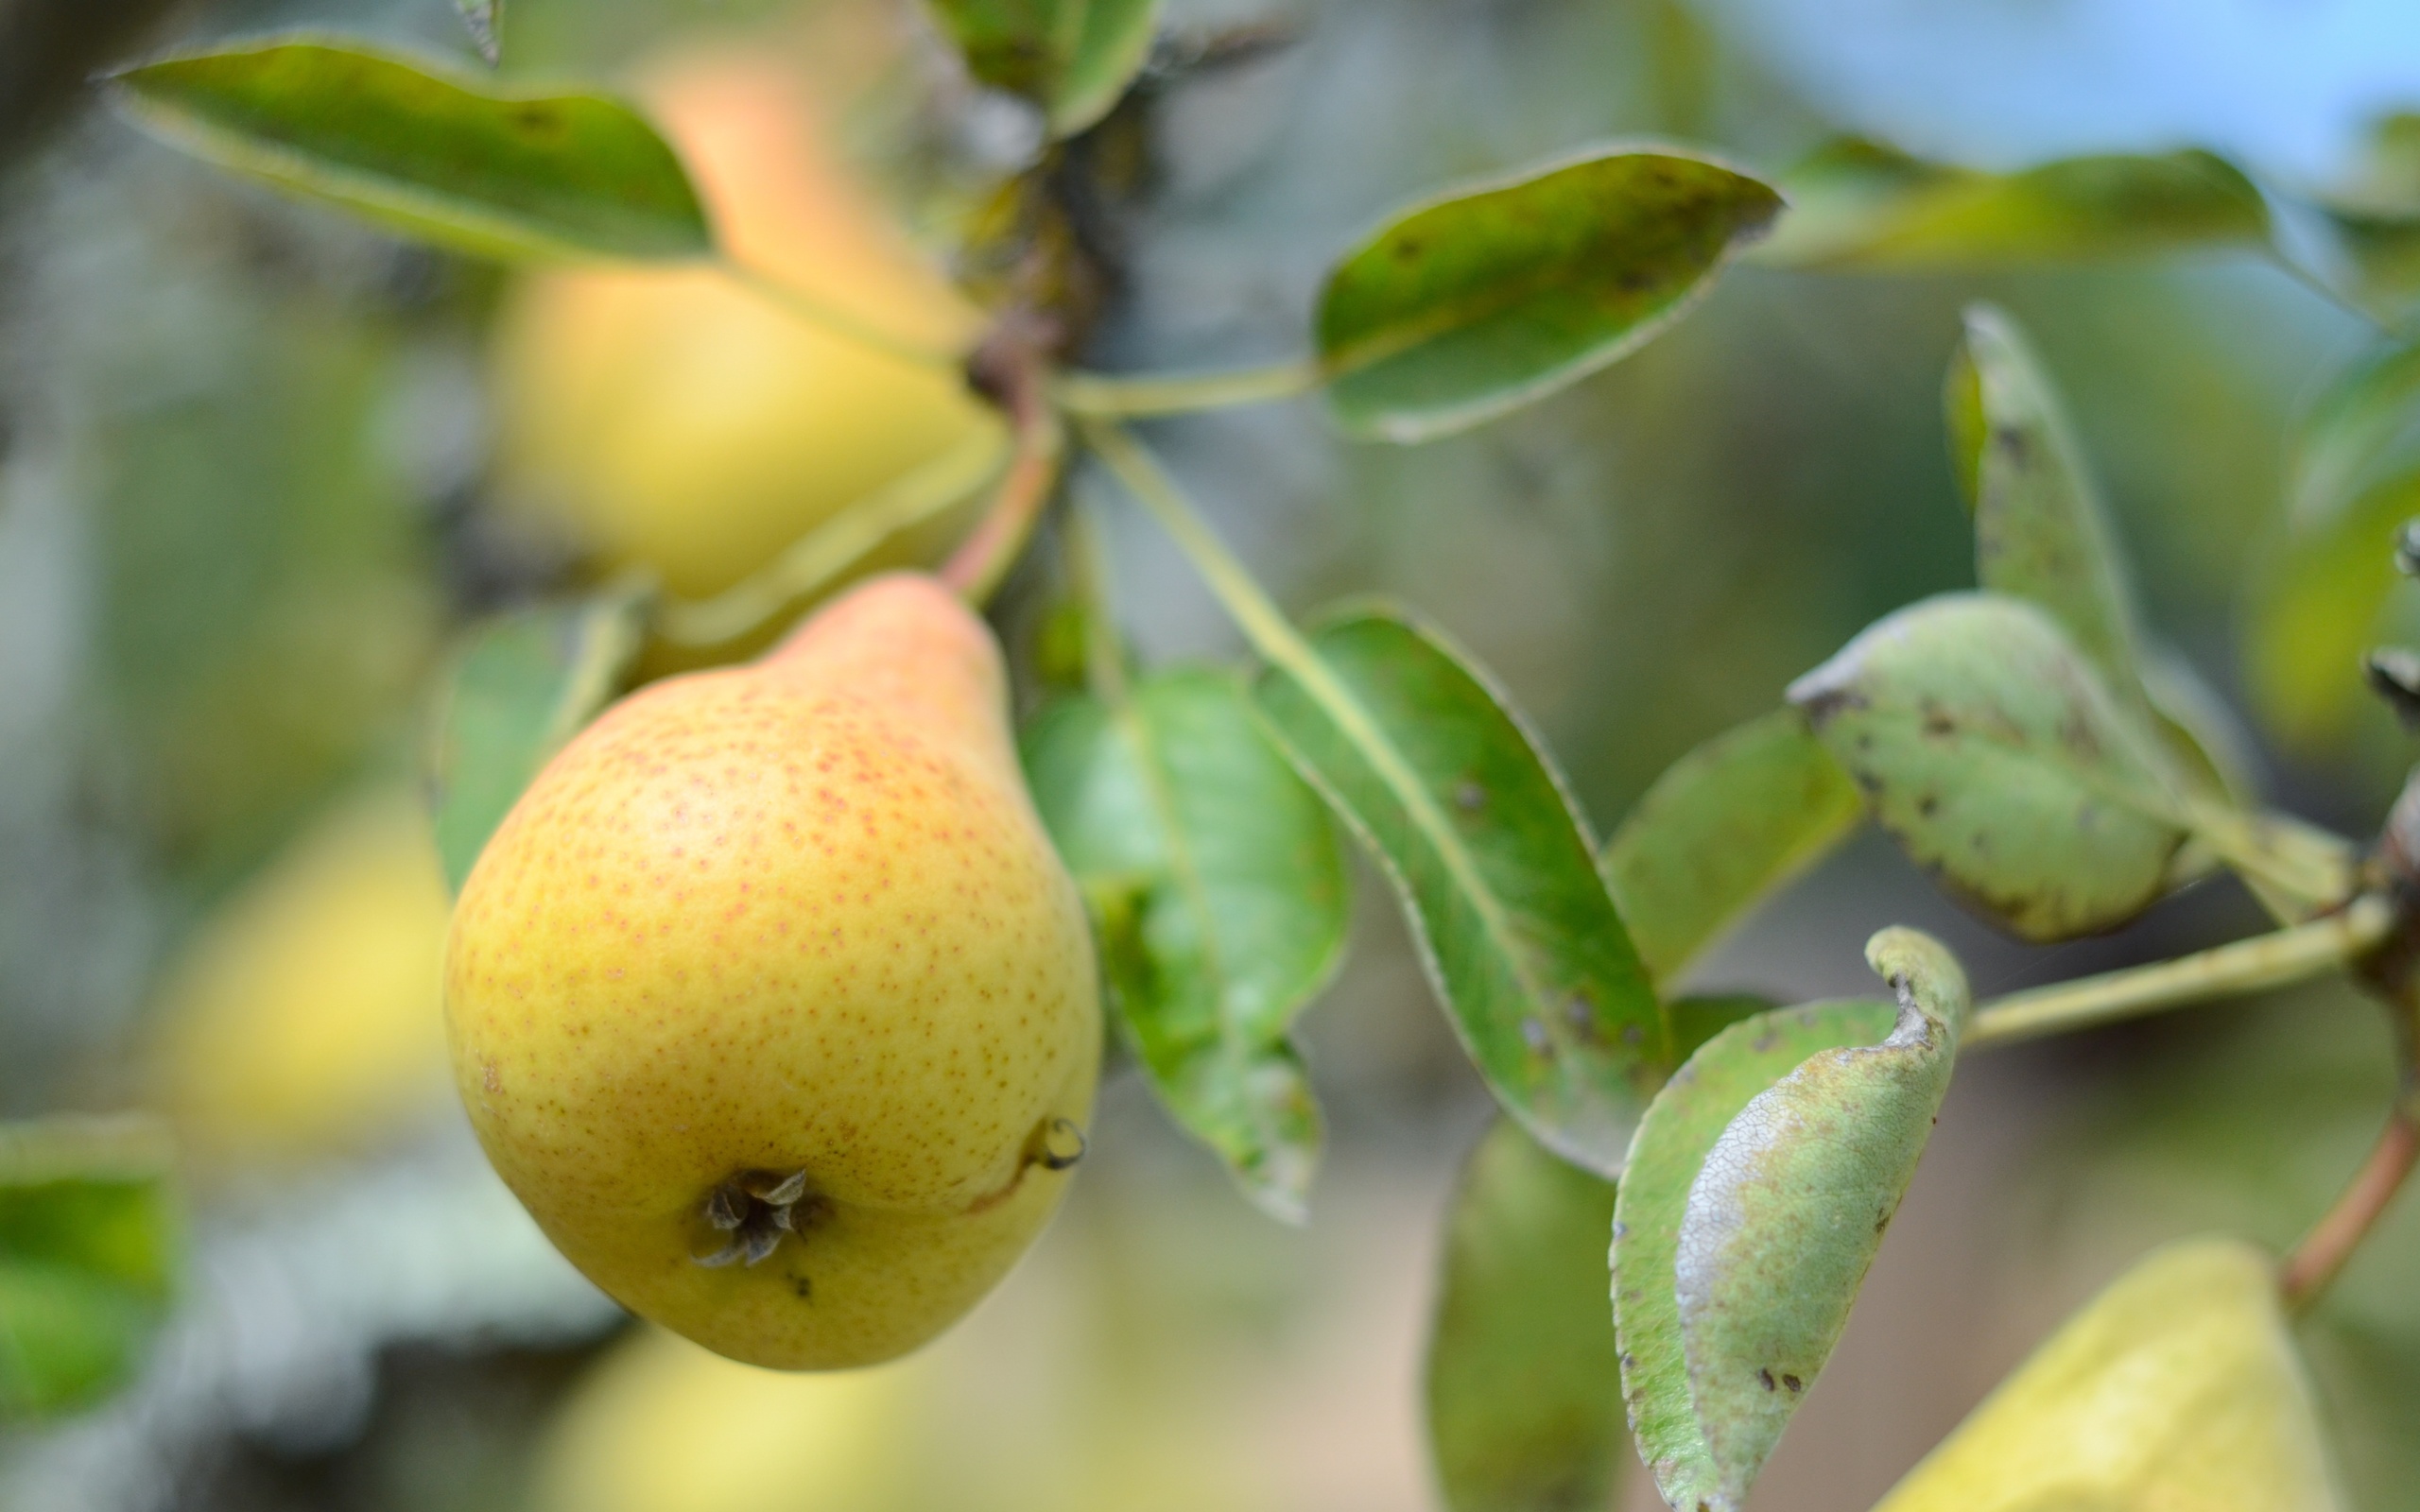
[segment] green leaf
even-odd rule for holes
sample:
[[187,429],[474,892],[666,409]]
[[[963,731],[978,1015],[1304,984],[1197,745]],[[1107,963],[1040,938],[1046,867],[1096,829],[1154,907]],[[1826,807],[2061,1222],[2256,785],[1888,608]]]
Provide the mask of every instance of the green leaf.
[[1527,731],[1461,655],[1436,634],[1386,611],[1358,611],[1331,620],[1309,638],[1316,661],[1303,668],[1270,667],[1255,686],[1257,705],[1298,765],[1363,839],[1403,898],[1433,984],[1468,1052],[1499,1102],[1551,1151],[1602,1176],[1615,1176],[1639,1111],[1672,1062],[1667,1021],[1593,858],[1593,847],[1558,777]]
[[123,1383],[132,1372],[169,1299],[177,1248],[165,1185],[171,1156],[165,1128],[147,1119],[60,1119],[0,1126],[0,1418],[24,1418],[88,1405]]
[[2359,179],[2342,192],[2328,198],[2319,207],[2351,277],[2353,299],[2387,325],[2400,325],[2411,313],[2415,297],[2420,297],[2420,114],[2405,112],[2385,116],[2376,126]]
[[1397,215],[1334,267],[1320,297],[1315,332],[1334,414],[1349,432],[1396,441],[1415,441],[1474,425],[1559,388],[1635,351],[1685,311],[1734,250],[1764,231],[1783,203],[1768,185],[1710,159],[1670,150],[1601,151],[1450,192]]
[[1922,867],[1981,911],[2028,939],[2051,940],[2115,927],[2156,899],[2187,830],[2148,741],[2123,718],[2083,654],[2045,612],[2023,601],[1991,593],[1952,593],[1927,599],[1884,618],[1789,690],[1825,746],[1865,790],[1876,819]]
[[612,699],[643,638],[649,591],[618,585],[579,601],[543,605],[500,615],[473,629],[443,680],[434,723],[429,782],[437,842],[450,888],[458,894],[486,842],[547,760]]
[[2254,585],[2245,652],[2246,678],[2256,710],[2288,747],[2307,752],[2335,747],[2348,736],[2370,696],[2362,682],[2361,659],[2392,630],[2390,594],[2404,593],[2393,564],[2396,537],[2405,522],[2420,515],[2420,469],[2377,482],[2335,513],[2293,532],[2283,551],[2271,558]]
[[300,37],[164,60],[115,75],[113,100],[137,125],[172,146],[293,194],[337,204],[390,229],[473,254],[508,259],[695,259],[714,253],[714,236],[680,160],[647,122],[625,104],[597,94],[539,94],[436,72],[405,59]]
[[1828,1357],[1927,1143],[1951,1078],[1960,1033],[1971,1005],[1963,972],[1945,947],[1915,931],[1892,928],[1869,942],[1868,960],[1896,994],[1899,1012],[1891,1035],[1877,1046],[1823,1051],[1745,1105],[1712,1146],[1689,1192],[1677,1242],[1674,1280],[1691,1402],[1715,1472],[1720,1506],[1737,1508]]
[[1023,95],[1043,108],[1052,136],[1066,138],[1096,123],[1119,101],[1146,61],[1156,31],[1158,0],[933,0],[941,21],[959,47],[977,79]]
[[2321,529],[2354,500],[2363,484],[2374,480],[2377,464],[2420,421],[2420,342],[2386,344],[2370,352],[2333,379],[2303,418],[2296,435],[2289,492],[2289,520],[2300,530]]
[[1619,910],[1649,972],[1661,984],[1671,981],[1723,928],[1828,853],[1853,832],[1864,814],[1858,787],[1811,733],[1798,711],[1785,709],[1746,723],[1701,746],[1669,767],[1638,801],[1603,851],[1603,868]]
[[1447,1225],[1441,1289],[1427,1352],[1426,1375],[1429,1442],[1449,1512],[1570,1512],[1613,1506],[1626,1448],[1616,1338],[1607,1307],[1606,1236],[1614,1215],[1616,1187],[1552,1156],[1509,1120],[1498,1120],[1473,1153],[1462,1174]]
[[1723,1029],[1699,1048],[1655,1098],[1637,1129],[1616,1200],[1612,1249],[1613,1293],[1623,1392],[1638,1450],[1669,1505],[1691,1509],[1714,1497],[1719,1478],[1692,1403],[1680,1320],[1676,1273],[1680,1230],[1690,1191],[1706,1158],[1734,1118],[1755,1098],[1818,1052],[1879,1042],[1892,1033],[1899,1016],[1895,1006],[1876,1002],[1831,1002],[1772,1010]]
[[500,60],[500,28],[502,22],[502,0],[456,0],[456,5],[482,57],[493,66]]
[[1927,162],[1874,143],[1850,139],[1824,148],[1781,179],[1793,209],[1755,260],[1775,266],[1872,269],[1980,267],[2107,260],[2212,247],[2266,248],[2272,231],[2259,190],[2225,160],[2199,150],[2154,156],[2090,156],[2059,160],[2010,174],[1992,173]]
[[1224,1159],[1248,1194],[1272,1215],[1301,1222],[1322,1140],[1319,1114],[1302,1060],[1288,1036],[1295,1014],[1323,987],[1340,958],[1348,923],[1348,886],[1340,848],[1322,803],[1266,737],[1236,677],[1205,668],[1161,673],[1104,697],[1070,696],[1048,705],[1028,730],[1024,749],[1036,804],[1093,908],[1116,1019],[1173,1116]]
[[[1957,368],[1972,373],[1971,383],[1954,372],[1949,387],[1952,434],[1973,452],[1960,455],[1957,472],[1971,480],[1979,585],[1985,590],[2031,601],[2050,613],[2089,658],[2130,716],[2148,720],[2151,713],[2141,685],[2136,614],[2118,543],[2055,387],[2012,318],[1993,305],[1969,305]],[[1970,387],[1980,424],[1960,413]]]

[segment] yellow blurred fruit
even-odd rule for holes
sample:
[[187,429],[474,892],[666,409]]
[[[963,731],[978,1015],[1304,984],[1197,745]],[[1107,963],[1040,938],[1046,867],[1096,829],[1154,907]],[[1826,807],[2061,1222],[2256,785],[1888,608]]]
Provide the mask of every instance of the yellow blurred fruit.
[[[533,274],[518,287],[502,319],[495,366],[500,501],[507,511],[586,547],[604,567],[646,564],[678,595],[703,596],[730,587],[845,506],[999,422],[949,368],[919,364],[833,334],[719,271],[693,268],[575,268]],[[821,142],[813,97],[774,52],[698,54],[658,71],[642,89],[647,104],[683,155],[734,259],[844,309],[858,322],[923,346],[958,351],[972,341],[980,318],[902,239]]]
[[2308,1389],[2277,1304],[2273,1268],[2260,1252],[2235,1241],[2204,1240],[2175,1245],[2152,1255],[2074,1316],[1876,1508],[1876,1512],[2332,1512],[2340,1505]]
[[215,1160],[288,1160],[359,1152],[441,1104],[447,1082],[440,977],[449,904],[424,812],[411,790],[399,786],[365,794],[329,814],[225,905],[171,964],[154,1009],[153,1067],[160,1095],[181,1131],[200,1155]]
[[465,883],[449,942],[444,997],[458,1085],[489,1159],[552,1241],[592,1281],[636,1313],[731,1357],[790,1369],[878,1364],[924,1345],[959,1318],[1002,1279],[1057,1208],[1090,1116],[1101,1043],[1096,965],[1079,894],[1031,807],[1010,730],[1006,669],[988,627],[930,576],[875,578],[828,604],[758,662],[659,681],[611,709],[547,764],[497,830]]
[[651,1326],[613,1352],[580,1383],[540,1446],[531,1505],[535,1512],[886,1512],[904,1504],[915,1447],[910,1432],[926,1366],[916,1361],[840,1375],[784,1373],[735,1363]]

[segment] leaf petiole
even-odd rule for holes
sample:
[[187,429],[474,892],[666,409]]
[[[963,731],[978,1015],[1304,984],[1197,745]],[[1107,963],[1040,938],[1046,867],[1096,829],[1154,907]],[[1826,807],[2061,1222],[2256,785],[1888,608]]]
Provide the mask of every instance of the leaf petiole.
[[937,347],[868,323],[835,300],[726,255],[712,265],[744,288],[782,309],[786,313],[834,336],[922,367],[956,369],[966,362],[970,349]]
[[1324,383],[1326,374],[1317,360],[1306,357],[1264,367],[1194,374],[1146,375],[1128,377],[1084,372],[1063,373],[1052,386],[1052,398],[1063,409],[1074,415],[1108,419],[1167,416],[1284,401],[1304,395]]
[[2309,922],[2153,965],[2109,972],[2012,994],[1979,1005],[1963,1040],[1968,1048],[2020,1041],[2216,999],[2237,996],[2299,982],[2344,967],[2385,940],[2395,925],[2395,907],[2383,896],[2365,893],[2340,912]]

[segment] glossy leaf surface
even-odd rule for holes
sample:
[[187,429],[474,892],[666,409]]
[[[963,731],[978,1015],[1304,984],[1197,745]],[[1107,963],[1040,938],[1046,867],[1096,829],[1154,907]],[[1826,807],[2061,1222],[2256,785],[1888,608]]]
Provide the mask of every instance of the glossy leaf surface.
[[1066,137],[1095,123],[1116,104],[1150,55],[1158,15],[1158,0],[934,0],[935,9],[978,80],[1026,96],[1043,108],[1052,135]]
[[2083,654],[2045,612],[2020,600],[1987,593],[1953,593],[1927,599],[1884,618],[1789,692],[1830,751],[1864,788],[1877,820],[1919,864],[1979,910],[2029,939],[2048,940],[2113,927],[2155,900],[2186,831],[2154,757],[2118,709]]
[[1310,637],[1317,662],[1307,679],[1281,667],[1264,671],[1254,690],[1258,707],[1298,765],[1364,840],[1403,898],[1433,984],[1467,1051],[1499,1102],[1556,1154],[1605,1176],[1616,1176],[1639,1111],[1672,1062],[1666,1019],[1596,865],[1591,842],[1545,755],[1492,689],[1436,634],[1386,611],[1360,611],[1331,620]]
[[104,1396],[130,1376],[167,1303],[177,1261],[175,1237],[165,1185],[171,1157],[165,1130],[147,1120],[63,1120],[0,1125],[0,1418],[26,1418],[74,1409]]
[[434,725],[429,788],[439,850],[450,890],[458,893],[486,842],[547,760],[612,700],[643,637],[647,595],[637,591],[611,588],[586,600],[538,606],[496,617],[472,629],[441,689]]
[[1119,1022],[1165,1105],[1186,1128],[1221,1155],[1252,1198],[1275,1215],[1300,1222],[1321,1147],[1320,1116],[1303,1062],[1288,1036],[1295,1014],[1322,988],[1341,955],[1348,919],[1348,889],[1341,850],[1323,804],[1264,734],[1236,677],[1196,668],[1153,675],[1115,697],[1068,696],[1047,707],[1028,730],[1024,753],[1036,802],[1062,854],[1085,890],[1102,946],[1104,973]]
[[1635,1442],[1668,1504],[1690,1509],[1716,1494],[1719,1478],[1692,1403],[1680,1321],[1676,1274],[1680,1231],[1689,1193],[1706,1157],[1735,1117],[1754,1099],[1820,1051],[1877,1043],[1891,1034],[1899,1016],[1895,1005],[1876,1002],[1840,1002],[1776,1009],[1728,1026],[1699,1048],[1658,1094],[1641,1122],[1616,1199],[1612,1254],[1614,1298],[1623,1392]]
[[1856,783],[1815,738],[1798,711],[1785,709],[1748,722],[1701,746],[1669,767],[1642,797],[1604,849],[1604,871],[1642,960],[1658,982],[1669,982],[1726,927],[1830,851],[1855,830],[1864,812]]
[[1607,1304],[1606,1238],[1613,1217],[1616,1188],[1544,1150],[1510,1119],[1499,1119],[1466,1162],[1448,1221],[1442,1283],[1427,1355],[1426,1380],[1430,1445],[1437,1474],[1450,1512],[1557,1512],[1611,1506],[1627,1452],[1615,1333]]
[[1715,162],[1672,150],[1601,152],[1455,191],[1400,213],[1337,265],[1321,292],[1315,337],[1336,417],[1352,433],[1410,442],[1473,425],[1552,391],[1634,351],[1685,310],[1736,248],[1762,233],[1782,204],[1765,183]]
[[2150,1256],[2069,1320],[1877,1505],[1876,1512],[2032,1512],[2039,1508],[2192,1508],[2199,1512],[2333,1512],[2341,1503],[2310,1389],[2277,1301],[2272,1263],[2261,1252],[2236,1240],[2204,1239],[2174,1245]]
[[2270,219],[2260,192],[2232,163],[2201,150],[2152,156],[2104,155],[2062,159],[2013,173],[1992,173],[1927,162],[1872,142],[1848,140],[1821,150],[1780,180],[1794,208],[1757,260],[1781,266],[1883,269],[1998,266],[2105,260],[2210,247],[2266,247]]
[[1691,1187],[1680,1227],[1674,1272],[1690,1400],[1712,1465],[1720,1506],[1737,1506],[1837,1343],[1885,1231],[1915,1171],[1948,1088],[1970,997],[1962,971],[1946,949],[1917,932],[1894,928],[1874,937],[1867,958],[1898,997],[1897,1022],[1879,1045],[1822,1051],[1748,1102],[1715,1142]]
[[448,76],[400,58],[324,41],[294,38],[150,62],[115,76],[115,101],[145,130],[206,161],[306,198],[334,203],[393,230],[476,255],[513,259],[695,259],[712,255],[715,239],[679,158],[644,118],[617,100],[593,94],[540,94]]

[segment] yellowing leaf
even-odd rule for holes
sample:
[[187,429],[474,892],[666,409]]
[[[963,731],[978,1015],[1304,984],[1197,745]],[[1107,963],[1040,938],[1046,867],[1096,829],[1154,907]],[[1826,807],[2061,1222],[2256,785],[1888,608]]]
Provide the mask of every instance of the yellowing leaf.
[[2277,1307],[2272,1265],[2257,1250],[2235,1240],[2207,1239],[2179,1244],[2153,1254],[2075,1315],[1877,1506],[1877,1512],[2330,1512],[2341,1505],[2302,1368]]

